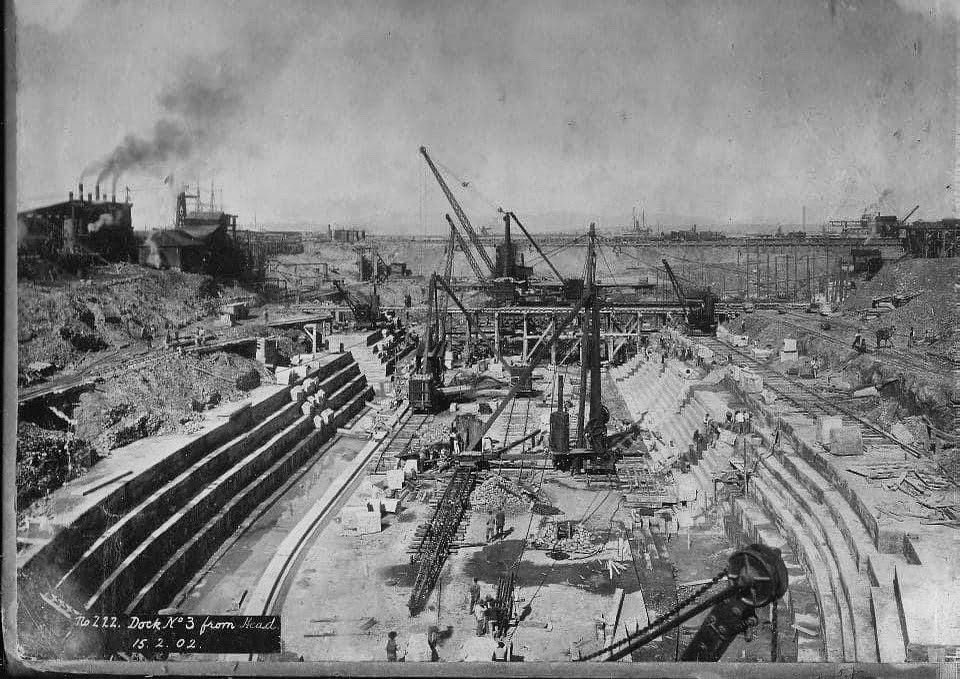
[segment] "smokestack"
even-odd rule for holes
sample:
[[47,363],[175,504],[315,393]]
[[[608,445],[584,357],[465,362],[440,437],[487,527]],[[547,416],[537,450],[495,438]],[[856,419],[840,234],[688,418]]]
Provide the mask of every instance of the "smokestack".
[[95,186],[95,191],[96,201],[99,202],[100,200],[100,189],[99,184],[98,182]]
[[74,194],[73,191],[70,191],[69,194],[69,201],[72,202],[73,202],[74,198]]
[[93,201],[93,194],[90,192],[88,192],[88,203],[92,203]]
[[79,184],[79,200],[82,204],[83,200],[83,185],[81,181]]
[[114,203],[116,203],[116,195],[117,194],[113,193],[111,198],[111,202]]

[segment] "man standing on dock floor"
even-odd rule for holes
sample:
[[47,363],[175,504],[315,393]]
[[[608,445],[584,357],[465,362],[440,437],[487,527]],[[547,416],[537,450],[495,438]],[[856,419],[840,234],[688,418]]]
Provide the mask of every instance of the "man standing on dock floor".
[[505,518],[505,514],[502,504],[498,509],[495,515],[495,527],[496,533],[494,534],[502,540],[504,536]]
[[388,641],[386,647],[387,662],[397,662],[397,647],[396,638],[397,634],[394,630],[388,633]]
[[473,582],[469,590],[470,596],[469,612],[473,614],[475,606],[481,597],[481,590],[478,579],[474,577]]

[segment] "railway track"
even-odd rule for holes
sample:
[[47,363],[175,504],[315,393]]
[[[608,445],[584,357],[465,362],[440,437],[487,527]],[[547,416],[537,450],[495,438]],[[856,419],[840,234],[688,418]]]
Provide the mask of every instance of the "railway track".
[[432,414],[419,414],[408,411],[400,426],[381,443],[379,455],[366,472],[371,473],[382,473],[396,468],[400,456],[412,448],[415,440],[419,439],[423,430],[434,423],[436,417]]
[[[928,354],[927,360],[919,359],[914,353],[904,349],[892,347],[882,347],[880,353],[871,355],[881,358],[893,366],[898,367],[908,372],[913,370],[933,374],[941,374],[945,370],[956,370],[959,366],[955,363],[944,358]],[[806,315],[788,311],[785,315],[792,320],[778,319],[780,322],[817,337],[849,349],[851,345],[847,340],[835,337],[823,332],[819,327],[815,327],[799,321],[810,321]],[[859,324],[841,320],[831,319],[831,323],[844,326],[854,332],[859,328]]]
[[[531,410],[533,409],[532,398],[528,397],[524,398],[515,398],[511,403],[505,423],[502,440],[500,445],[505,446],[513,442],[523,438],[529,433],[529,421]],[[525,442],[521,450],[516,452],[525,452],[529,442]]]
[[764,386],[808,415],[840,416],[845,425],[856,424],[860,426],[865,443],[875,448],[885,449],[891,452],[904,452],[915,458],[923,458],[923,451],[902,442],[873,422],[839,404],[836,399],[822,393],[800,381],[775,370],[741,349],[724,343],[714,337],[703,337],[700,341],[713,350],[719,353],[731,353],[737,355],[763,376]]

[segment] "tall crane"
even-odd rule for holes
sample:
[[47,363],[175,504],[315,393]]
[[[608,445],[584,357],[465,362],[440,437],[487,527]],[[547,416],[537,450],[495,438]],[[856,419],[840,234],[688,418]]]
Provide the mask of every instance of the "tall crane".
[[544,260],[560,282],[561,284],[565,284],[566,282],[564,278],[542,250],[539,245],[519,220],[514,212],[511,211],[506,214],[521,230],[539,255]]
[[904,217],[900,220],[900,225],[902,225],[906,224],[907,220],[918,210],[920,206],[918,204]]
[[661,259],[676,294],[685,312],[689,310],[687,298],[682,288],[680,283],[666,259]]
[[489,272],[488,276],[480,276],[482,280],[487,277],[496,275],[495,265],[486,252],[480,239],[467,216],[453,194],[428,153],[425,147],[421,146],[420,151],[439,184],[444,194],[451,206],[461,226],[476,249],[487,268]]
[[456,227],[449,214],[446,214],[445,217],[451,228],[452,232],[465,256],[469,265],[481,282],[485,281],[486,277],[481,269],[472,252]]

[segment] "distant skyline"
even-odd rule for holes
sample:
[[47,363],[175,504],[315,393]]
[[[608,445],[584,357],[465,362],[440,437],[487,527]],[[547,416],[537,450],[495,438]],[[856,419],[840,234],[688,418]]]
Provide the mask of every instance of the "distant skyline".
[[136,229],[156,227],[172,221],[175,191],[198,180],[206,200],[211,179],[240,223],[342,225],[358,225],[379,232],[444,232],[447,203],[417,150],[424,144],[444,171],[476,226],[497,223],[497,207],[513,210],[533,229],[572,229],[594,220],[607,228],[629,225],[634,208],[643,209],[654,226],[658,215],[675,217],[674,224],[800,224],[804,205],[809,228],[831,218],[857,218],[866,208],[902,216],[919,202],[918,219],[956,215],[958,148],[958,4],[941,0],[650,1],[546,2],[296,2],[65,0],[16,1],[18,210],[65,199],[83,175],[86,190],[131,187]]

